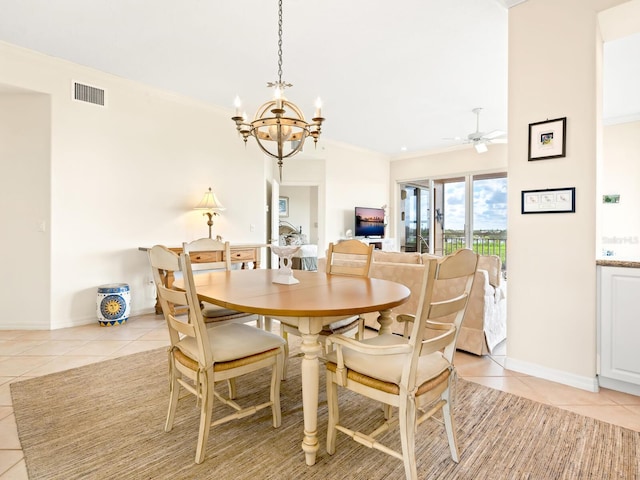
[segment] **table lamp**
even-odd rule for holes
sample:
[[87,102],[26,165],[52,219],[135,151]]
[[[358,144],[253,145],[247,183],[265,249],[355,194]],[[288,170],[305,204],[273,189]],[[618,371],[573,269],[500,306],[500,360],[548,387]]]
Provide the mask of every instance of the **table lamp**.
[[212,228],[213,224],[212,217],[216,215],[219,215],[219,211],[225,210],[225,208],[221,203],[216,196],[212,191],[210,186],[208,190],[204,195],[202,199],[199,203],[194,209],[199,210],[204,210],[203,215],[208,216],[208,220],[207,224],[209,228],[209,238],[212,238]]

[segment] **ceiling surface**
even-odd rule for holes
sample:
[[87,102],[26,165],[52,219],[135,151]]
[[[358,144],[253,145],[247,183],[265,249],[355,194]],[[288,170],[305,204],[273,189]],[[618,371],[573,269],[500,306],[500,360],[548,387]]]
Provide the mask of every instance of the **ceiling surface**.
[[[481,106],[480,131],[507,130],[507,33],[508,7],[524,0],[404,0],[397,2],[354,0],[283,0],[283,79],[294,85],[284,93],[311,118],[316,97],[322,97],[324,122],[322,137],[394,156],[457,145],[461,142],[452,138],[465,137],[476,129],[476,118],[471,109]],[[277,0],[222,1],[218,0],[0,0],[0,40],[193,98],[228,109],[231,117],[235,95],[240,97],[249,116],[272,95],[265,82],[277,80]],[[229,134],[235,134],[235,125],[229,119]]]

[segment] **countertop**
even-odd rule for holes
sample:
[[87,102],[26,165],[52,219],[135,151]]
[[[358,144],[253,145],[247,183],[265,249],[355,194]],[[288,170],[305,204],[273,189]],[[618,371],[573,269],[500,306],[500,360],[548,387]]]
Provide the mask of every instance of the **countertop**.
[[620,260],[598,259],[597,258],[596,263],[597,266],[617,267],[640,268],[640,261]]

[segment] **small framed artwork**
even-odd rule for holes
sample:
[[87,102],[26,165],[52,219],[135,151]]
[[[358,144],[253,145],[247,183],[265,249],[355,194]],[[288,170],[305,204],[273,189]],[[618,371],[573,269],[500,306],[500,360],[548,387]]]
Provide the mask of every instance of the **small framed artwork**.
[[530,161],[564,157],[566,156],[566,117],[529,124],[529,136],[528,159]]
[[522,199],[521,214],[547,213],[571,213],[575,212],[575,186],[568,188],[564,188],[537,190],[522,191]]
[[279,217],[288,217],[289,215],[289,199],[288,197],[280,196],[278,205],[279,209]]

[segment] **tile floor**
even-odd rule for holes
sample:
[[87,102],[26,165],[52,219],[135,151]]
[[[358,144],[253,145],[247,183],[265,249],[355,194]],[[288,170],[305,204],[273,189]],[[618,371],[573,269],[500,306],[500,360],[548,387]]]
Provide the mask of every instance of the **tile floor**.
[[[0,480],[28,479],[17,433],[9,385],[14,382],[167,345],[168,339],[163,318],[152,314],[130,317],[125,325],[110,327],[101,327],[97,324],[51,331],[0,331]],[[640,397],[605,389],[596,394],[506,370],[502,366],[505,356],[498,349],[497,355],[481,357],[458,352],[456,356],[457,368],[460,376],[471,381],[622,426],[640,432]]]

